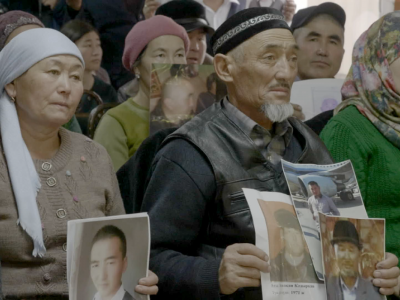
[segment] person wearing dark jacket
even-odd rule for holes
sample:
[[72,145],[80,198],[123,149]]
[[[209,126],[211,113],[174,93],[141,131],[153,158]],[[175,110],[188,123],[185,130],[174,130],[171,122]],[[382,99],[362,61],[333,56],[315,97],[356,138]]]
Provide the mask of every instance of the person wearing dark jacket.
[[134,14],[127,9],[125,1],[130,2],[129,0],[111,0],[59,0],[54,10],[54,17],[60,27],[67,22],[73,19],[77,19],[86,21],[90,23],[96,28],[99,33],[102,46],[104,53],[102,63],[102,67],[107,70],[110,76],[112,84],[116,90],[121,86],[134,78],[132,74],[123,67],[122,62],[122,58],[126,36],[132,28],[139,20],[139,14]]
[[[255,246],[255,233],[250,211],[241,188],[251,188],[290,194],[280,164],[281,157],[292,162],[322,164],[333,163],[329,153],[317,136],[301,122],[291,116],[293,109],[289,102],[290,89],[297,73],[295,41],[283,16],[278,10],[267,8],[252,8],[237,13],[220,26],[212,38],[213,50],[215,54],[214,64],[218,77],[227,84],[228,96],[212,106],[167,137],[157,154],[151,167],[148,182],[136,182],[136,186],[147,185],[140,210],[147,212],[152,220],[152,245],[150,264],[160,277],[160,295],[154,299],[262,299],[260,284],[260,272],[269,272],[268,255]],[[227,33],[241,24],[254,24],[254,26],[242,26],[235,36]],[[239,262],[248,257],[248,267],[242,267]]]

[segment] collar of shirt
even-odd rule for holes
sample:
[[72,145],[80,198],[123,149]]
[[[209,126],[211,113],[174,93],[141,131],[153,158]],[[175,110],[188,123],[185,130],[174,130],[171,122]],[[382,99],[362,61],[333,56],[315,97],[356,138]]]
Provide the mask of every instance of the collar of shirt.
[[350,296],[354,296],[355,297],[359,281],[359,280],[358,276],[357,279],[354,285],[351,289],[349,289],[340,276],[340,283],[343,293],[346,294]]
[[[293,134],[293,128],[287,120],[279,123],[274,123],[272,130],[270,131],[261,126],[242,112],[229,102],[228,97],[225,97],[222,102],[222,106],[225,108],[231,119],[247,136],[249,136],[260,150],[264,157],[273,154],[270,152],[275,152],[280,156],[275,159],[278,162],[283,155],[285,147],[287,147]],[[268,150],[267,148],[273,140],[277,141]],[[284,141],[283,143],[279,141]]]
[[238,0],[224,0],[222,5],[220,6],[216,12],[204,3],[204,0],[195,0],[204,6],[206,11],[206,18],[210,25],[212,27],[216,30],[221,24],[225,22],[229,14],[230,9],[232,3],[239,5],[240,4]]
[[[119,289],[116,294],[115,294],[111,300],[123,300],[123,299],[125,295],[125,291],[122,284],[121,285]],[[95,295],[93,300],[102,300],[102,298],[98,291]]]

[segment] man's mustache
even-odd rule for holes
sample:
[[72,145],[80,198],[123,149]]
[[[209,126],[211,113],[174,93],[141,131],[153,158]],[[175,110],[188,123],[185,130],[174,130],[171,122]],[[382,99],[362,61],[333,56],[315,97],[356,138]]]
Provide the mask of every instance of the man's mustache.
[[281,83],[275,84],[269,87],[270,89],[279,88],[285,88],[289,90],[291,90],[291,85],[289,83],[283,82]]

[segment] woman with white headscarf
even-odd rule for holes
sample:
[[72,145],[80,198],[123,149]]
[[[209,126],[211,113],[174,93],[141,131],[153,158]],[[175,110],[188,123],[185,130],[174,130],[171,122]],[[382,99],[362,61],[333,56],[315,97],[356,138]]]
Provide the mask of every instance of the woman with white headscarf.
[[[3,292],[5,297],[26,298],[44,297],[58,299],[68,298],[68,286],[66,280],[66,240],[68,220],[75,219],[125,214],[111,161],[105,149],[91,140],[61,127],[72,117],[79,102],[83,91],[82,79],[84,70],[84,63],[79,50],[66,36],[54,30],[39,28],[21,33],[5,46],[0,55],[0,254],[2,265]],[[147,280],[149,286],[137,286],[137,292],[152,293],[156,289],[154,276]]]

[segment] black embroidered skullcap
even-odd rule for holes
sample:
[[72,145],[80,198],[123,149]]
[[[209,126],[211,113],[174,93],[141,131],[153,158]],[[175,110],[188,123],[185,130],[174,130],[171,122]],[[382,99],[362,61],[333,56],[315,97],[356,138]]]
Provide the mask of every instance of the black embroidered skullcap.
[[354,224],[351,222],[347,220],[338,220],[335,224],[333,234],[333,239],[331,240],[331,244],[333,245],[337,243],[343,242],[347,242],[352,243],[356,246],[361,250],[362,248],[362,244],[361,244],[357,230]]
[[281,12],[275,9],[267,7],[256,7],[243,10],[235,14],[224,22],[216,31],[211,40],[211,44],[213,49],[214,55],[218,53],[226,54],[233,49],[248,39],[261,32],[266,30],[280,28],[287,29],[292,31]]

